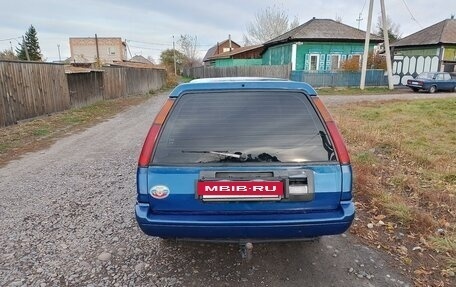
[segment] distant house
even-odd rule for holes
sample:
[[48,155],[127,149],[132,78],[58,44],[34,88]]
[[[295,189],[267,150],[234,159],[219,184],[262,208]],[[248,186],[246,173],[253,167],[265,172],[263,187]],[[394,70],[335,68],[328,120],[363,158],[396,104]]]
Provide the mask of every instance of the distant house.
[[407,80],[423,72],[429,72],[445,71],[452,72],[456,71],[456,19],[446,19],[392,43],[391,48],[391,53],[393,57],[393,78],[394,84],[400,84],[405,85]]
[[261,54],[263,50],[263,45],[255,45],[249,46],[241,47],[212,56],[206,59],[211,62],[213,66],[219,67],[236,66],[262,65],[262,61]]
[[219,42],[215,45],[210,48],[206,53],[203,59],[204,66],[205,65],[211,65],[215,64],[215,62],[210,60],[210,58],[225,52],[228,52],[241,47],[240,45],[230,39],[228,39],[221,42]]
[[123,61],[127,59],[126,47],[126,43],[120,38],[112,37],[101,37],[95,38],[89,37],[77,38],[73,37],[69,38],[71,58],[74,60],[81,59],[86,59],[90,62],[97,62],[97,56],[102,64],[107,64],[112,63],[115,61]]
[[[340,69],[341,62],[351,58],[357,58],[360,63],[364,49],[365,31],[360,30],[336,21],[329,19],[318,19],[314,18],[303,24],[279,36],[264,43],[265,49],[262,56],[263,61],[263,65],[278,65],[291,64],[293,70],[328,71]],[[373,49],[374,45],[383,41],[380,37],[370,34],[370,45],[369,50]]]
[[130,59],[129,62],[142,63],[142,64],[153,65],[153,63],[151,61],[140,55],[136,55]]

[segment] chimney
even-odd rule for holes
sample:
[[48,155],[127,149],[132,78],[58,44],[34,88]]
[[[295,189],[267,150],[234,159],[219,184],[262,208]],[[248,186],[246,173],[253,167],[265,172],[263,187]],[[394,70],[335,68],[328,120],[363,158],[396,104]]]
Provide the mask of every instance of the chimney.
[[231,36],[229,33],[229,50],[232,51],[232,45]]

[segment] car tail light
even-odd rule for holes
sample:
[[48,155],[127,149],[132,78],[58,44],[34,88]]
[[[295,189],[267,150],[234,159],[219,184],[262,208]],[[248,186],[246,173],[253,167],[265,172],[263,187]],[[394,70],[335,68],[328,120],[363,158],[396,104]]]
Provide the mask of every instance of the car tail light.
[[340,164],[350,164],[350,160],[348,152],[342,136],[339,131],[334,121],[329,112],[318,97],[312,97],[314,103],[316,107],[320,113],[322,117],[325,122],[326,126],[332,140],[337,156],[339,160]]
[[163,106],[160,111],[157,115],[148,133],[146,138],[139,158],[138,165],[140,167],[144,167],[148,166],[159,134],[162,126],[174,102],[174,99],[168,99]]

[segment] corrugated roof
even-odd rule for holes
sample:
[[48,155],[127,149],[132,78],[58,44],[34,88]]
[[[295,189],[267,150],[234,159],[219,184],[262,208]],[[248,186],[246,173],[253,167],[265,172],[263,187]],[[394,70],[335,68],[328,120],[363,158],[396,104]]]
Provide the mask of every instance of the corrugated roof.
[[245,47],[236,48],[231,51],[224,52],[211,57],[208,57],[207,60],[220,59],[226,58],[230,58],[232,56],[245,52],[257,49],[262,47],[264,46],[260,44],[260,45],[245,46]]
[[[307,22],[279,36],[264,43],[266,45],[270,45],[279,42],[300,41],[298,40],[307,41],[314,41],[321,40],[326,41],[330,40],[343,41],[364,41],[366,32],[336,21],[331,19],[319,19],[313,18]],[[371,34],[370,38],[373,43],[383,42],[381,38],[375,35]]]
[[456,19],[447,19],[426,28],[401,39],[391,44],[391,46],[397,47],[406,46],[434,45],[437,44],[456,44]]

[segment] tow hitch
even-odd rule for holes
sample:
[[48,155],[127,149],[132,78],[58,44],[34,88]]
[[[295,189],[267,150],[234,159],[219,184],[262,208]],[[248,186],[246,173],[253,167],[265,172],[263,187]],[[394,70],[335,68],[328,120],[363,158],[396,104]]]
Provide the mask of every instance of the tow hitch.
[[252,259],[253,253],[253,244],[250,242],[246,242],[248,243],[241,243],[240,246],[240,251],[242,258],[246,260],[246,261],[250,261]]

